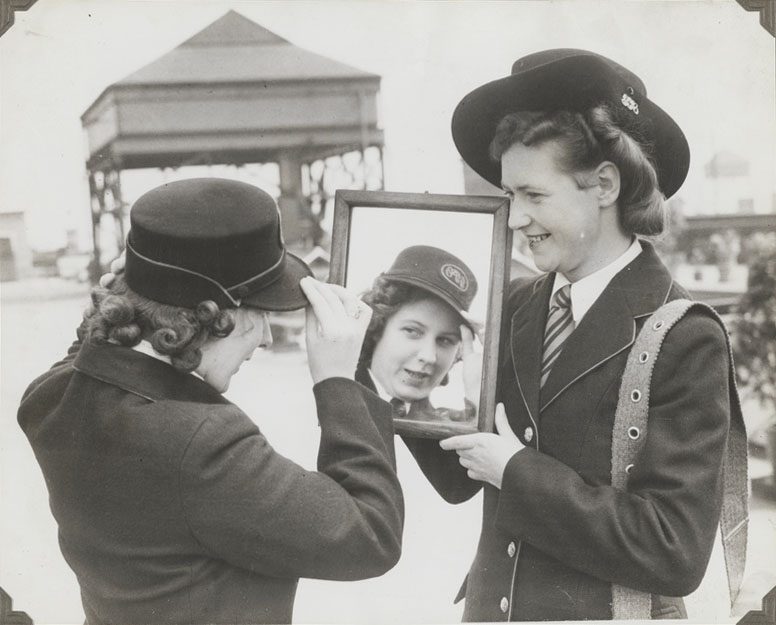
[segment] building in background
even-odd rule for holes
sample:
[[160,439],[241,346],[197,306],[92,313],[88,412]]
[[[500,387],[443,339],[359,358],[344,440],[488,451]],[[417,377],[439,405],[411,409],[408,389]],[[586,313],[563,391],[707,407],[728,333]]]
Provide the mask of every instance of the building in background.
[[303,254],[327,240],[322,227],[336,188],[375,189],[383,188],[383,133],[376,114],[381,77],[304,50],[235,12],[231,11],[168,53],[116,83],[109,85],[81,116],[88,140],[89,152],[87,164],[91,202],[94,248],[93,278],[122,247],[127,230],[128,204],[122,193],[122,171],[148,168],[180,170],[193,165],[271,165],[287,244],[291,250]]

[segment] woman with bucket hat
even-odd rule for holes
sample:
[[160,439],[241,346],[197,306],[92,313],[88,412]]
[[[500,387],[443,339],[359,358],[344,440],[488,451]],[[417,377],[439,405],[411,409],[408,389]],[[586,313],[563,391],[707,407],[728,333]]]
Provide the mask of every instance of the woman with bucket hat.
[[[653,367],[644,431],[616,420],[622,377],[634,340],[651,315],[669,301],[688,297],[643,237],[661,233],[665,221],[665,200],[680,188],[689,167],[689,148],[680,127],[648,97],[642,80],[616,62],[584,50],[554,49],[518,58],[510,76],[478,87],[459,102],[452,119],[453,140],[465,161],[485,179],[502,188],[511,201],[509,226],[527,239],[536,264],[546,275],[515,281],[510,288],[497,388],[496,432],[452,437],[440,442],[443,451],[426,440],[413,451],[437,490],[450,502],[464,501],[484,488],[483,522],[477,552],[459,596],[466,598],[464,621],[678,618],[686,616],[682,597],[692,592],[704,577],[725,500],[728,558],[732,596],[740,583],[746,539],[746,482],[745,437],[724,326],[711,310],[695,304],[668,332]],[[641,446],[634,460],[623,463],[623,445],[630,442]],[[632,391],[629,399],[635,406],[642,394]],[[650,352],[643,352],[639,361],[649,362]]]
[[[414,422],[433,423],[435,432],[449,435],[456,431],[454,424],[475,425],[481,374],[481,355],[474,351],[474,331],[468,311],[477,291],[477,281],[471,269],[459,258],[443,249],[426,245],[417,245],[406,248],[399,253],[390,268],[378,276],[369,290],[360,297],[373,311],[359,359],[356,379],[391,403],[396,417]],[[451,367],[463,360],[464,409],[433,407],[429,396],[437,387],[447,384]],[[405,422],[405,426],[418,433],[430,432],[428,427]]]
[[[270,196],[250,184],[211,178],[173,182],[147,192],[132,206],[124,272],[115,276],[109,288],[95,288],[92,307],[67,358],[34,381],[23,396],[18,418],[44,474],[64,556],[78,578],[87,623],[289,623],[299,577],[351,580],[381,575],[397,562],[401,547],[403,499],[395,471],[391,409],[352,379],[371,310],[343,288],[314,281],[306,265],[285,250],[277,206]],[[255,349],[272,345],[266,311],[296,310],[308,304],[306,324],[308,356],[321,433],[317,471],[308,471],[277,453],[247,415],[223,397],[233,374]]]

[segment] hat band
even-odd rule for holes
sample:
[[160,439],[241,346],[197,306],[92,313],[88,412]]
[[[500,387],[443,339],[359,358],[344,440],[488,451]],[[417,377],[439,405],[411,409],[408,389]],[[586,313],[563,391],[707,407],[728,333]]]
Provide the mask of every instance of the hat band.
[[215,280],[203,274],[177,266],[150,259],[135,250],[128,237],[126,243],[126,254],[125,279],[129,287],[138,294],[160,303],[187,308],[194,308],[203,301],[211,300],[223,308],[234,308],[240,306],[241,298],[274,282],[282,275],[286,253],[283,248],[279,260],[269,268],[241,283],[227,289]]

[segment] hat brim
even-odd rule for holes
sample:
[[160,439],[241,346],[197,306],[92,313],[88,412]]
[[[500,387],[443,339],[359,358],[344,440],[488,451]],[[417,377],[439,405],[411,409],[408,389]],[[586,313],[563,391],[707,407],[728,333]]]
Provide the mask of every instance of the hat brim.
[[475,331],[475,329],[464,315],[467,311],[462,309],[458,303],[444,291],[434,285],[413,276],[391,275],[384,275],[387,280],[400,282],[417,287],[440,299],[445,303],[450,306],[459,317],[464,325]]
[[[629,86],[604,60],[592,55],[571,56],[487,83],[474,90],[464,97],[454,111],[451,124],[454,143],[466,163],[477,173],[496,187],[501,187],[501,163],[490,158],[489,148],[499,122],[510,112],[540,110],[561,110],[582,111],[603,101],[611,101],[619,91],[626,93]],[[632,126],[652,157],[656,167],[660,188],[666,197],[673,195],[684,182],[689,168],[690,154],[686,138],[676,122],[664,111],[644,95],[637,92],[632,96],[638,103],[639,113]]]
[[314,275],[310,269],[303,260],[290,253],[286,252],[285,264],[284,269],[279,278],[265,287],[242,298],[241,305],[259,308],[263,310],[279,312],[297,310],[307,305],[308,301],[300,286],[300,280],[305,277]]

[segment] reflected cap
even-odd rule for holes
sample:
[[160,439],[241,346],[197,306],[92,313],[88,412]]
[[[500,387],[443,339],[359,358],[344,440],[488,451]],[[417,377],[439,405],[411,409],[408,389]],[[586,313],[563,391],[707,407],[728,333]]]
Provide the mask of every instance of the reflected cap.
[[392,265],[382,276],[387,279],[413,285],[438,297],[451,306],[459,313],[468,310],[477,292],[478,285],[473,272],[461,259],[442,249],[430,246],[420,245],[406,248],[400,252]]

